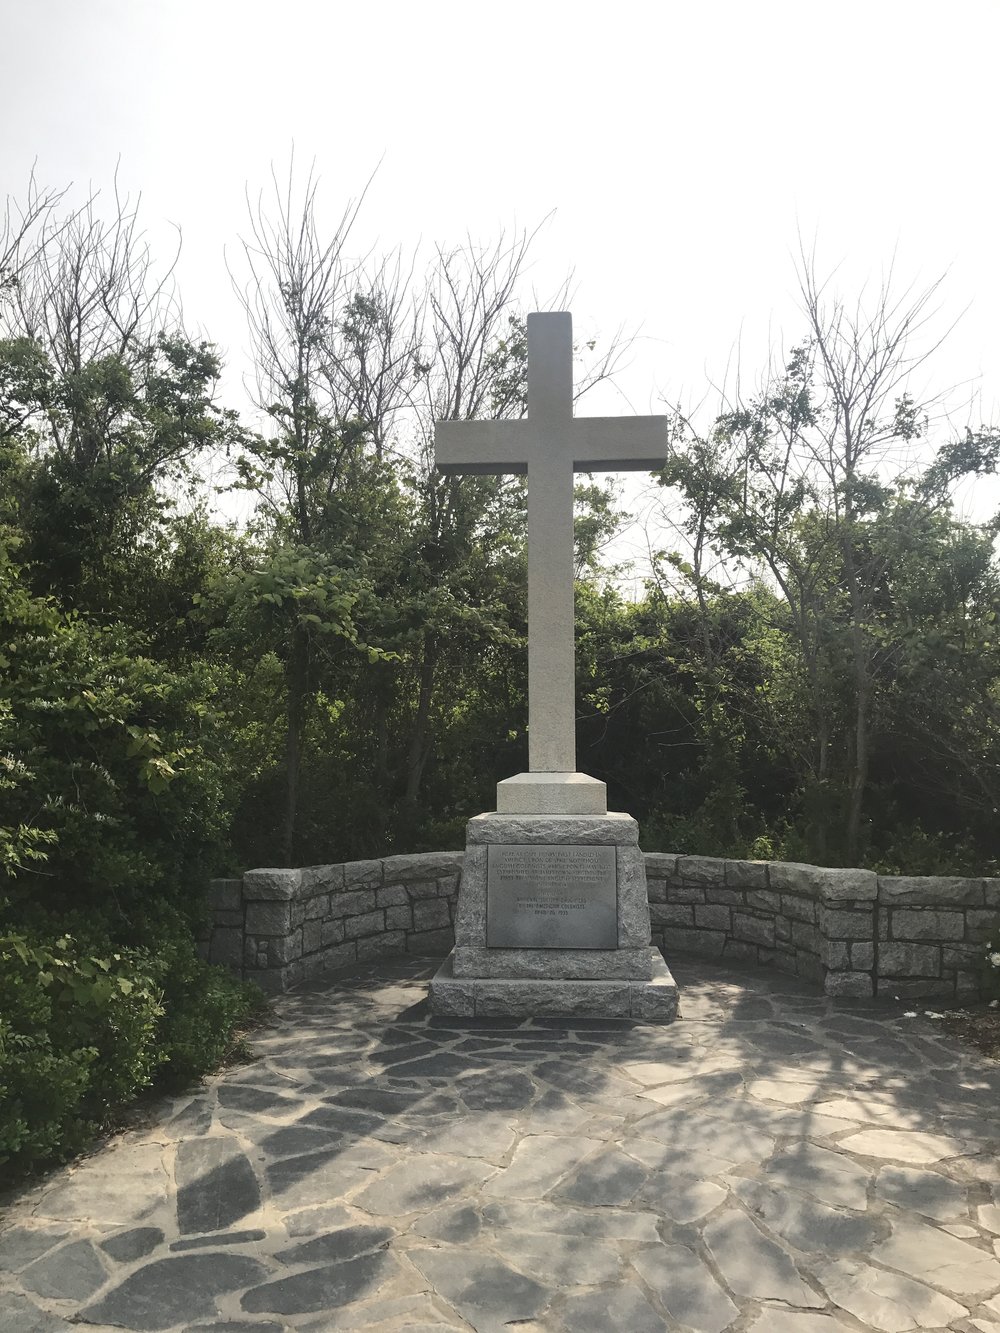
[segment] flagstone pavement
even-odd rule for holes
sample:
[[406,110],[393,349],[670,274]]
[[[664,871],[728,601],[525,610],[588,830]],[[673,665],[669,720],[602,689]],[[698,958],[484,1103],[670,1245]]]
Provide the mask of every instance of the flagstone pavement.
[[565,1020],[450,1022],[430,1019],[425,1001],[431,962],[389,962],[279,998],[275,1023],[253,1041],[259,1059],[156,1106],[152,1120],[12,1198],[0,1223],[0,1331],[50,1333],[66,1328],[280,1333],[285,1330],[510,1330],[532,1332],[840,1333],[844,1330],[1000,1330],[1000,1065],[955,1046],[931,1017],[905,1017],[903,1008],[831,1000],[788,978],[691,962],[677,968],[682,1016],[671,1026]]

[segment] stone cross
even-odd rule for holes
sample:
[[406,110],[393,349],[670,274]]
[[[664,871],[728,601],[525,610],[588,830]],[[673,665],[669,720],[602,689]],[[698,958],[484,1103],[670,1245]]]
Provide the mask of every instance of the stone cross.
[[667,417],[573,418],[572,321],[570,313],[532,313],[527,316],[528,417],[513,421],[441,421],[435,427],[436,466],[444,473],[527,474],[528,518],[528,646],[529,768],[532,773],[575,773],[574,568],[573,507],[574,471],[654,470],[665,464],[667,452]]

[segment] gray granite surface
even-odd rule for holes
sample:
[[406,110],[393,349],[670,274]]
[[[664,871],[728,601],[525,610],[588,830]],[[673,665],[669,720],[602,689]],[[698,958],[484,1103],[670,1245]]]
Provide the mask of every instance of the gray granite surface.
[[930,1016],[905,1017],[904,1008],[828,998],[804,982],[700,961],[678,967],[682,1015],[671,1026],[567,1018],[431,1020],[425,995],[436,962],[407,961],[377,965],[279,998],[273,1026],[256,1034],[256,1060],[155,1106],[146,1122],[5,1201],[0,1228],[0,1333],[55,1333],[69,1328],[280,1333],[296,1330],[477,1330],[660,1333],[1000,1332],[1000,1066],[953,1044]]

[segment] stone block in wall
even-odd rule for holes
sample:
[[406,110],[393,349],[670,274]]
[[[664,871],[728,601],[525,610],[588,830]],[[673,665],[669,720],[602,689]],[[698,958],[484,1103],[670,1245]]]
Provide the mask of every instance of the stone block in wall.
[[325,972],[353,965],[357,959],[357,942],[351,941],[323,948],[318,954],[312,955],[309,961],[311,970],[318,972]]
[[707,904],[694,906],[694,923],[697,928],[730,931],[732,922],[732,913],[728,906]]
[[677,883],[670,883],[667,890],[669,903],[689,903],[693,904],[704,903],[706,891],[704,887]]
[[268,938],[267,943],[267,950],[268,966],[291,964],[302,955],[302,932],[300,928],[288,934],[283,936]]
[[417,901],[413,906],[413,926],[416,931],[436,930],[446,928],[451,925],[451,916],[448,903],[443,900]]
[[983,993],[983,983],[981,974],[977,972],[957,971],[955,978],[955,990],[957,995],[981,997]]
[[442,930],[419,932],[414,932],[408,935],[406,941],[406,952],[420,956],[437,957],[447,956],[454,944],[454,935],[451,930]]
[[890,911],[887,907],[880,906],[878,909],[878,938],[880,941],[888,939],[890,934]]
[[813,923],[817,920],[818,908],[817,902],[812,898],[797,894],[782,893],[780,899],[782,915],[790,919]]
[[646,852],[644,855],[647,877],[670,878],[676,875],[678,855],[656,852]]
[[946,944],[942,946],[942,965],[945,969],[949,968],[967,970],[973,970],[982,963],[984,956],[984,951],[982,943],[973,941]]
[[775,917],[775,935],[777,941],[789,941],[792,937],[792,923],[782,916]]
[[310,897],[319,893],[342,889],[345,883],[344,864],[335,864],[306,867],[301,870],[301,896]]
[[706,903],[734,907],[742,907],[746,905],[747,894],[737,889],[706,886],[704,891]]
[[255,983],[268,995],[276,995],[285,992],[292,983],[292,973],[291,968],[273,967],[255,970],[250,978]]
[[321,943],[323,947],[343,942],[345,938],[345,929],[343,919],[321,922]]
[[243,942],[244,966],[247,970],[266,968],[268,964],[268,940],[244,936]]
[[932,909],[897,909],[891,913],[891,938],[898,940],[918,940],[953,941],[963,939],[965,931],[965,915],[959,911],[944,911]]
[[413,909],[407,905],[401,906],[389,907],[385,909],[386,930],[411,930],[413,926]]
[[304,901],[304,920],[324,919],[330,915],[331,897],[330,893],[319,893]]
[[242,969],[244,962],[244,936],[242,927],[232,928],[216,928],[212,931],[209,949],[209,962],[238,970]]
[[854,970],[865,971],[871,971],[875,965],[875,948],[873,942],[855,942],[850,944],[850,965]]
[[875,873],[867,870],[818,867],[801,863],[785,863],[775,862],[770,864],[768,869],[770,888],[789,893],[796,893],[828,901],[856,900],[861,901],[875,900],[878,881]]
[[733,934],[737,940],[747,941],[768,947],[772,947],[775,942],[774,920],[734,913],[732,925]]
[[935,945],[895,942],[886,942],[880,945],[878,961],[878,974],[888,977],[922,977],[935,978],[941,975],[941,948]]
[[454,897],[458,891],[460,880],[460,874],[452,874],[454,875],[439,876],[436,881],[438,896],[443,897]]
[[987,878],[982,881],[984,896],[984,902],[987,907],[991,907],[1000,910],[1000,879],[996,878]]
[[873,938],[874,922],[873,913],[869,910],[855,911],[824,908],[820,919],[821,929],[827,938],[846,939],[860,939],[869,940]]
[[980,879],[950,877],[880,876],[879,881],[879,901],[889,907],[900,905],[926,905],[941,908],[964,906],[981,906],[984,901],[984,882]]
[[302,928],[302,946],[303,956],[317,952],[322,947],[322,922],[318,919],[304,922]]
[[749,890],[746,895],[747,906],[757,910],[776,914],[780,912],[781,898],[777,892],[763,890]]
[[392,884],[377,889],[375,902],[377,907],[384,908],[408,906],[410,901],[406,888],[400,884]]
[[209,906],[214,912],[239,910],[242,906],[242,886],[243,882],[241,878],[229,878],[227,879],[214,879],[209,882],[208,899]]
[[436,878],[428,880],[410,881],[405,886],[409,901],[413,901],[438,898],[438,886]]
[[363,939],[357,940],[357,957],[359,962],[366,961],[385,956],[389,956],[405,952],[406,944],[406,934],[402,931],[393,931]]
[[663,948],[668,957],[671,950],[714,957],[721,956],[726,937],[724,932],[668,927],[663,930]]
[[744,889],[766,889],[768,885],[768,868],[766,862],[735,860],[726,860],[724,864],[725,883],[730,887]]
[[293,901],[290,905],[291,911],[291,926],[294,928],[302,925],[306,918],[306,906],[305,902],[299,901]]
[[287,901],[253,901],[247,904],[245,919],[246,923],[245,928],[248,935],[263,935],[276,936],[288,934],[293,929],[292,916],[292,904]]
[[348,889],[379,886],[383,883],[382,860],[364,860],[345,863],[343,868],[344,872],[344,888]]
[[266,868],[247,871],[243,878],[243,900],[290,900],[298,896],[301,882],[301,871],[297,869],[281,869]]
[[378,910],[344,918],[345,939],[356,939],[382,932],[384,928],[384,911]]
[[756,944],[740,940],[726,939],[722,953],[722,957],[727,960],[751,963],[758,963],[758,948]]
[[389,883],[405,883],[412,880],[424,880],[461,873],[465,853],[461,851],[449,851],[389,856],[383,860],[384,872],[384,882]]
[[651,903],[650,908],[651,924],[657,926],[671,925],[684,926],[694,926],[694,906],[686,904]]
[[[792,925],[792,938],[795,948],[805,950],[818,954],[825,941],[821,931],[811,923],[795,921]],[[828,966],[833,965],[828,956]],[[828,949],[831,941],[826,941]]]
[[[240,910],[219,910],[213,914],[212,927],[239,927],[242,931],[244,924],[244,911]],[[203,937],[208,938],[207,932]]]
[[849,998],[871,998],[874,994],[874,981],[871,975],[861,972],[850,971],[846,972],[828,971],[824,980],[824,988],[827,995]]
[[987,909],[968,909],[965,915],[970,939],[985,940],[1000,924],[1000,911]]
[[833,971],[845,971],[852,970],[852,964],[849,944],[844,941],[832,940],[826,942],[825,953],[826,966]]
[[681,880],[694,884],[721,886],[725,884],[725,869],[726,863],[723,859],[697,856],[682,856],[678,858],[677,875]]
[[375,910],[377,905],[377,897],[376,890],[369,888],[332,894],[330,913],[332,917],[355,917],[363,913],[369,913]]
[[647,878],[647,895],[650,903],[665,903],[667,900],[667,889],[666,882],[662,879],[651,879]]

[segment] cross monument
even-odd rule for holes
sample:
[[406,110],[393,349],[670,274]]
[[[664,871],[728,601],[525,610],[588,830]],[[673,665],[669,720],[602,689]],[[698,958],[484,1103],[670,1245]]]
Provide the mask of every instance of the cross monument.
[[435,427],[436,464],[443,473],[527,474],[528,532],[528,649],[529,771],[498,784],[498,811],[510,813],[600,814],[606,810],[605,784],[576,772],[575,722],[573,493],[575,472],[653,470],[665,464],[667,452],[666,416],[573,418],[572,321],[570,313],[532,313],[527,316],[527,417],[516,421],[441,421]]

